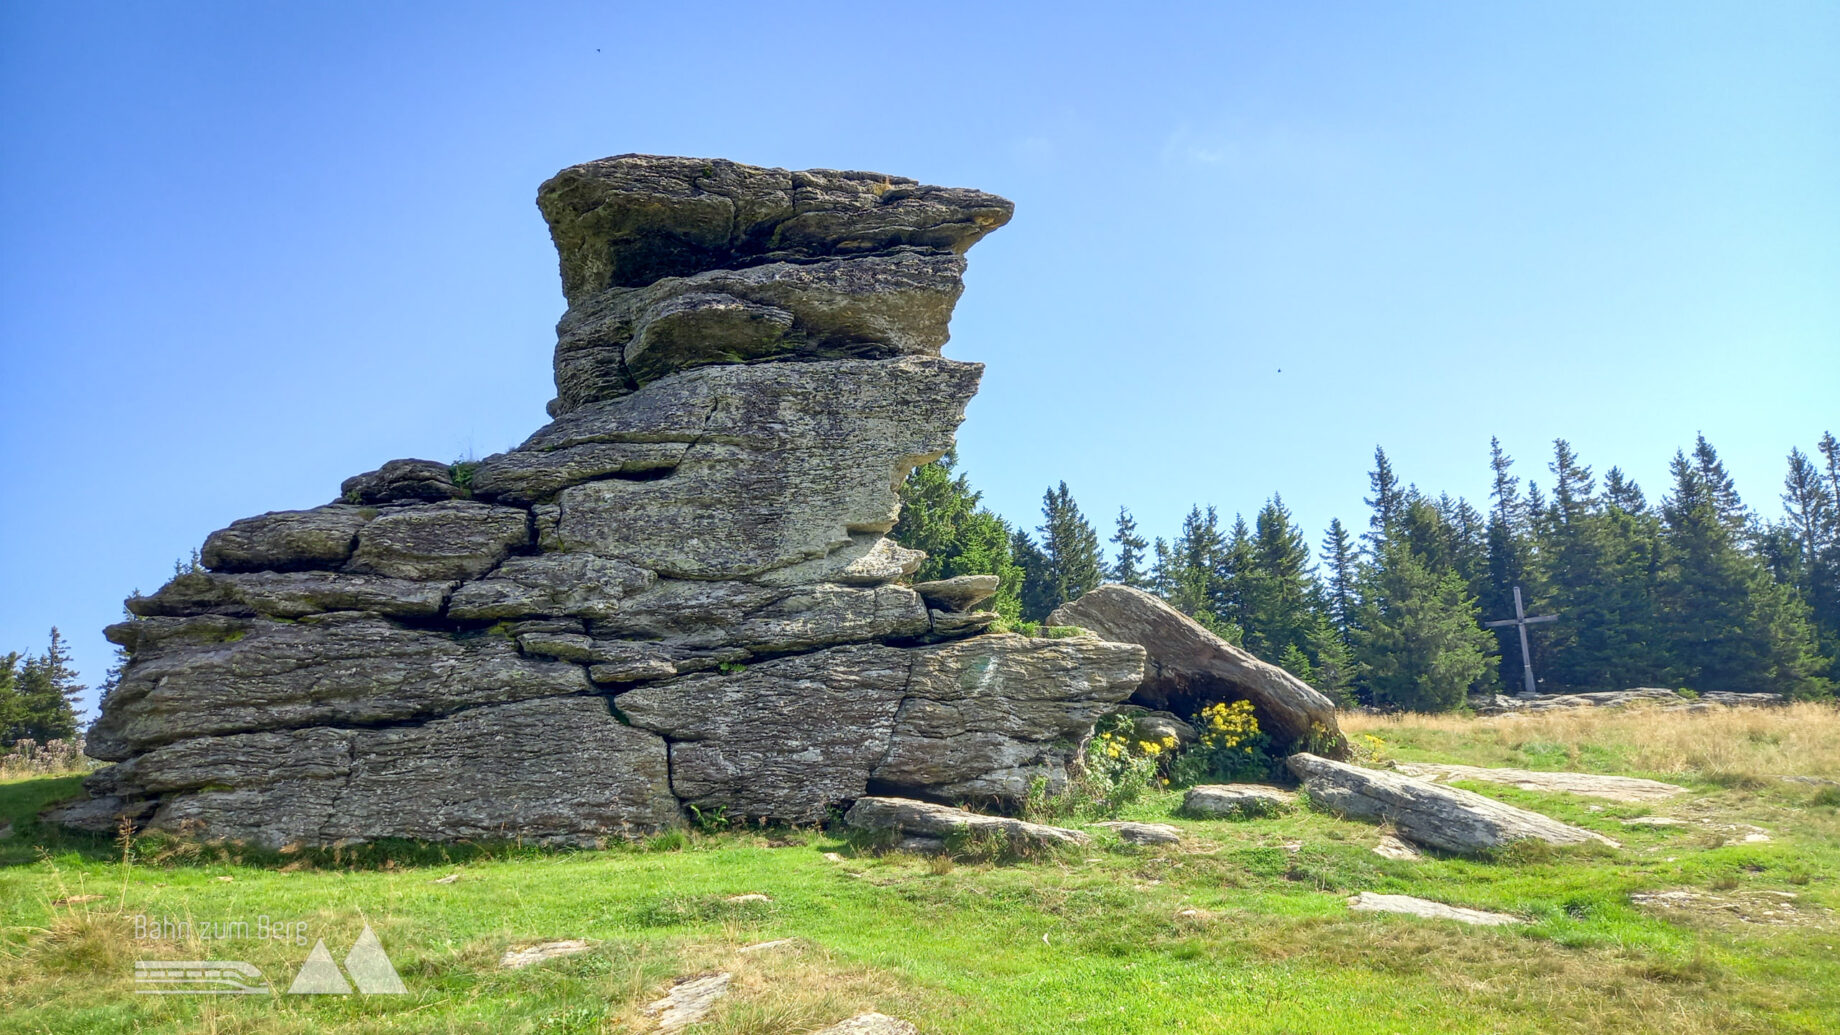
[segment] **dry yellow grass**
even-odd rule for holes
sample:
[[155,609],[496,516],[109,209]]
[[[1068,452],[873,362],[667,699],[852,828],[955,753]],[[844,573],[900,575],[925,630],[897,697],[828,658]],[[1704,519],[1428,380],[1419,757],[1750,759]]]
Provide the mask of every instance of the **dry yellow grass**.
[[1637,706],[1613,709],[1579,709],[1475,718],[1455,715],[1344,713],[1340,718],[1342,730],[1351,736],[1372,735],[1384,741],[1436,740],[1465,742],[1471,750],[1495,756],[1497,765],[1508,755],[1542,754],[1542,750],[1562,749],[1567,763],[1602,769],[1607,764],[1626,770],[1739,783],[1791,775],[1840,780],[1840,708],[1824,703],[1800,703],[1778,708],[1724,708],[1697,712]]

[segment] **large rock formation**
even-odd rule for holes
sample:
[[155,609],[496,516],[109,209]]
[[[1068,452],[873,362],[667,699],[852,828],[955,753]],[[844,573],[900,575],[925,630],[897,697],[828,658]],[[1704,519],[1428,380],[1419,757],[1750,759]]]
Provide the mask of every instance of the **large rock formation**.
[[1137,704],[1194,715],[1205,705],[1220,700],[1247,700],[1253,705],[1261,729],[1271,736],[1277,753],[1313,749],[1340,758],[1347,748],[1337,722],[1333,701],[1288,672],[1222,639],[1152,594],[1118,584],[1105,584],[1058,608],[1050,617],[1050,624],[1080,626],[1110,640],[1141,645],[1149,652],[1146,680],[1133,699]]
[[90,798],[53,811],[66,824],[111,832],[120,821],[276,846],[399,836],[437,840],[504,836],[579,844],[676,825],[686,804],[731,815],[807,822],[870,792],[948,799],[1016,800],[1039,778],[1058,785],[1081,736],[1142,679],[1143,649],[1087,637],[1052,640],[986,633],[996,615],[971,609],[996,588],[981,578],[905,586],[924,556],[889,541],[906,472],[948,450],[982,367],[940,357],[969,246],[1010,217],[1004,198],[875,174],[764,169],[729,162],[627,155],[569,168],[541,187],[538,200],[560,254],[568,310],[558,327],[552,421],[517,449],[470,465],[399,459],[346,481],[334,503],[240,520],[206,539],[202,568],[128,604],[136,619],[107,630],[131,657],[89,740],[90,754],[117,763],[89,780]]

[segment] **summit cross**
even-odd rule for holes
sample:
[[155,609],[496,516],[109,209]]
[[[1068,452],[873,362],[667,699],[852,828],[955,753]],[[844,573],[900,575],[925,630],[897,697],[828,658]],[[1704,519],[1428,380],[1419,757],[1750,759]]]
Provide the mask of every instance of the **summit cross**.
[[1523,666],[1524,682],[1524,696],[1531,697],[1537,695],[1536,684],[1530,656],[1527,629],[1528,625],[1557,621],[1557,615],[1527,616],[1523,606],[1521,587],[1517,585],[1513,587],[1516,618],[1481,623],[1484,628],[1497,628],[1514,626],[1518,629]]

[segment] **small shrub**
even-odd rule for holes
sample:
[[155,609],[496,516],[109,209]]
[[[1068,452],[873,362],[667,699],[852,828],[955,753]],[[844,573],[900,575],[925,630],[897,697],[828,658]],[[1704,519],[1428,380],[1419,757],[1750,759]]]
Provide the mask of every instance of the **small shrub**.
[[1840,808],[1840,786],[1826,786],[1818,790],[1811,798],[1809,804],[1814,807],[1825,807]]
[[453,482],[456,486],[466,491],[470,496],[474,474],[479,466],[479,462],[470,460],[457,461],[450,465],[450,475]]
[[97,767],[84,753],[83,739],[70,740],[52,739],[41,744],[31,739],[20,739],[0,757],[0,774],[56,774],[84,772]]
[[1091,796],[1104,802],[1112,812],[1139,799],[1146,790],[1163,780],[1163,770],[1177,745],[1174,736],[1158,741],[1137,739],[1133,715],[1115,713],[1101,719],[1087,748],[1083,762],[1083,778]]

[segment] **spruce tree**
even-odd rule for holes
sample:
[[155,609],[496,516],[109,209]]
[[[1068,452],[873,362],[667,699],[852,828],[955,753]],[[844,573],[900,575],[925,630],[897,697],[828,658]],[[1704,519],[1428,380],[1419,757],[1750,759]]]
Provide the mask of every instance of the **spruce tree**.
[[1550,604],[1561,617],[1542,637],[1547,650],[1541,671],[1551,690],[1611,690],[1653,684],[1664,671],[1653,645],[1656,635],[1653,597],[1655,583],[1658,525],[1642,506],[1640,490],[1613,469],[1603,498],[1596,495],[1591,471],[1562,438],[1554,443],[1555,490],[1543,538],[1543,557]]
[[1351,642],[1350,635],[1356,600],[1358,554],[1344,525],[1338,519],[1333,519],[1321,547],[1322,555],[1327,569],[1325,590],[1326,612],[1338,639],[1345,644]]
[[1042,525],[1038,527],[1041,549],[1047,559],[1048,594],[1053,601],[1048,610],[1075,599],[1104,582],[1104,568],[1096,532],[1080,511],[1064,481],[1044,493]]
[[1180,534],[1165,548],[1159,538],[1155,581],[1160,595],[1175,608],[1199,620],[1203,613],[1218,623],[1218,617],[1212,609],[1214,600],[1221,595],[1218,584],[1219,562],[1225,550],[1225,542],[1220,533],[1216,511],[1211,505],[1205,511],[1196,504],[1185,517]]
[[1239,631],[1241,638],[1234,643],[1242,643],[1247,622],[1252,618],[1247,594],[1255,566],[1254,549],[1251,529],[1240,515],[1236,514],[1233,525],[1225,540],[1223,548],[1217,553],[1210,583],[1208,611]]
[[1383,453],[1376,451],[1376,470],[1370,475],[1372,563],[1362,569],[1357,616],[1353,624],[1353,656],[1359,684],[1369,702],[1382,707],[1429,711],[1458,708],[1487,670],[1491,640],[1478,626],[1477,604],[1456,566],[1456,540],[1437,507],[1410,489],[1401,489]]
[[1022,620],[1036,622],[1044,620],[1059,603],[1054,594],[1054,583],[1048,556],[1025,531],[1017,529],[1010,533],[1011,554],[1022,574],[1019,590],[1019,616]]
[[1808,607],[1820,652],[1836,662],[1827,672],[1829,679],[1840,680],[1840,451],[1830,433],[1823,437],[1820,449],[1831,467],[1825,472],[1797,449],[1791,449],[1782,498],[1786,517],[1778,532],[1783,543],[1775,552],[1781,556],[1776,565],[1779,579],[1793,586]]
[[1806,604],[1771,577],[1760,558],[1743,549],[1752,522],[1711,445],[1700,435],[1692,459],[1677,451],[1671,467],[1675,487],[1663,502],[1663,562],[1657,588],[1657,609],[1665,627],[1671,681],[1694,689],[1784,693],[1803,697],[1824,695],[1830,688],[1807,618]]
[[58,629],[52,627],[49,647],[45,653],[27,659],[17,678],[16,689],[19,707],[24,717],[22,736],[40,743],[55,739],[72,739],[78,731],[75,705],[86,687],[79,682]]
[[1023,572],[1011,554],[1010,528],[999,517],[980,506],[981,493],[973,490],[965,474],[952,475],[957,456],[950,452],[938,460],[915,467],[900,487],[901,513],[890,537],[907,548],[923,551],[928,555],[914,575],[916,582],[973,574],[997,574],[1000,587],[990,607],[1011,621],[1020,617]]
[[1371,509],[1370,530],[1366,537],[1371,544],[1377,544],[1387,531],[1403,517],[1408,493],[1400,484],[1382,447],[1376,446],[1374,455],[1375,469],[1369,474],[1370,486],[1373,496],[1363,500]]
[[1237,617],[1243,629],[1245,647],[1261,658],[1280,661],[1291,650],[1307,660],[1319,622],[1314,574],[1305,540],[1279,495],[1273,495],[1257,515],[1243,571],[1239,573],[1242,612]]
[[21,656],[16,652],[0,655],[0,753],[5,753],[17,741],[25,737],[26,715],[17,690],[18,664]]
[[1479,628],[1476,604],[1456,571],[1434,572],[1414,553],[1403,535],[1382,539],[1373,564],[1364,571],[1359,619],[1355,632],[1354,657],[1370,702],[1379,707],[1427,712],[1446,711],[1462,706],[1471,687],[1483,677],[1489,666],[1490,638]]
[[1348,707],[1357,703],[1355,691],[1356,668],[1352,648],[1343,639],[1341,633],[1326,614],[1318,614],[1318,625],[1312,636],[1310,654],[1314,659],[1313,686],[1341,706]]
[[1151,580],[1143,566],[1148,542],[1138,534],[1135,520],[1127,508],[1120,506],[1115,533],[1109,540],[1118,547],[1117,559],[1110,571],[1111,580],[1133,588],[1145,589]]

